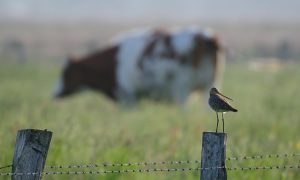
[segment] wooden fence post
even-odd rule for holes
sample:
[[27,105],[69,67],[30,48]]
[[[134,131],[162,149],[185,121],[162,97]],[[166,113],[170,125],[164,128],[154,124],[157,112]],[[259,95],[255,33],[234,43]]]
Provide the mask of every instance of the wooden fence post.
[[[52,132],[45,130],[25,129],[23,130],[19,130],[17,135],[14,155],[13,162],[12,173],[24,173],[41,172],[43,171],[52,135]],[[39,174],[35,175],[18,175],[12,176],[12,180],[41,180],[42,175]]]
[[[203,135],[202,146],[201,167],[202,168],[208,168],[206,169],[202,169],[200,179],[203,180],[225,180],[227,179],[227,175],[226,168],[219,168],[221,167],[225,167],[226,155],[226,143],[227,135],[228,134],[224,133],[204,132]],[[212,168],[214,167],[220,167],[218,168]]]

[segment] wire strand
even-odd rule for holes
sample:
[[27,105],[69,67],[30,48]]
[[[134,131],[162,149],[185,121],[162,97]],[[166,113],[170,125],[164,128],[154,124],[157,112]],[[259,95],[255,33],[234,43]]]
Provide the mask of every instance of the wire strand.
[[116,170],[109,170],[89,171],[73,171],[53,172],[35,172],[15,173],[0,173],[0,176],[14,176],[35,175],[76,175],[97,174],[101,174],[122,173],[140,173],[161,172],[185,172],[192,171],[207,170],[220,169],[224,169],[224,168],[230,171],[234,171],[243,170],[241,171],[248,170],[270,170],[291,169],[300,169],[300,164],[295,164],[297,165],[286,165],[268,166],[248,167],[223,167],[225,166],[217,167],[197,168],[169,168],[171,169],[166,168],[162,168],[144,169],[136,169]]
[[[149,166],[168,165],[188,164],[199,164],[202,162],[199,160],[179,160],[177,161],[168,161],[148,162],[137,162],[117,163],[112,163],[92,164],[70,165],[46,165],[45,168],[52,169],[74,169],[89,168],[108,167],[130,166]],[[240,161],[254,159],[274,158],[283,158],[300,156],[300,154],[295,153],[291,154],[278,154],[260,155],[250,156],[236,157],[232,157],[226,158],[226,161]]]
[[192,160],[194,161],[188,160],[183,160],[181,161],[168,161],[150,162],[140,162],[116,163],[109,163],[95,164],[91,164],[73,165],[64,165],[66,166],[59,165],[45,166],[46,168],[53,169],[58,169],[71,168],[69,169],[76,168],[89,168],[106,167],[110,167],[129,166],[149,166],[154,165],[152,166],[161,165],[168,165],[185,164],[200,163],[200,161],[198,160]]
[[230,157],[225,159],[228,161],[236,160],[239,161],[253,159],[257,159],[272,158],[282,158],[293,157],[300,156],[300,154],[296,153],[290,154],[284,153],[286,154],[276,154],[260,155],[251,156],[237,157]]

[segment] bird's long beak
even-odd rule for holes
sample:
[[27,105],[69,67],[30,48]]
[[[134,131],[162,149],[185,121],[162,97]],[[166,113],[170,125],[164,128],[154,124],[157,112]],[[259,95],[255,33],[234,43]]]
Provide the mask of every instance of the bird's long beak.
[[218,94],[225,98],[230,99],[228,100],[234,101],[232,99],[226,96],[219,92],[218,93]]

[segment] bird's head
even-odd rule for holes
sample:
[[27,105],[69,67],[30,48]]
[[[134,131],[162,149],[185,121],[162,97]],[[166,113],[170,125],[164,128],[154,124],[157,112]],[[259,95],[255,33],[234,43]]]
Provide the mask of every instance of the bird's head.
[[232,101],[234,101],[232,99],[224,95],[217,90],[218,89],[214,87],[210,89],[210,95],[219,95],[223,97]]
[[220,92],[214,87],[210,89],[210,95],[218,94]]

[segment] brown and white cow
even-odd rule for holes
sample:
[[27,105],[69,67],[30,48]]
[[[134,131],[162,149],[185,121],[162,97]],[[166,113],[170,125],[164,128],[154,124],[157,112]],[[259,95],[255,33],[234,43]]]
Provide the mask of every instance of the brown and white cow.
[[222,49],[216,34],[210,30],[202,30],[193,27],[176,31],[146,30],[128,34],[122,38],[120,38],[105,49],[86,56],[79,59],[69,59],[64,68],[62,77],[55,93],[55,97],[59,98],[67,96],[76,92],[85,87],[101,91],[109,97],[115,100],[128,102],[132,102],[141,97],[150,97],[154,99],[164,99],[184,103],[191,92],[195,90],[204,90],[210,88],[214,83],[222,67],[223,60],[219,57],[222,53]]

